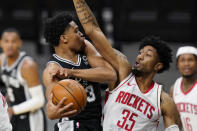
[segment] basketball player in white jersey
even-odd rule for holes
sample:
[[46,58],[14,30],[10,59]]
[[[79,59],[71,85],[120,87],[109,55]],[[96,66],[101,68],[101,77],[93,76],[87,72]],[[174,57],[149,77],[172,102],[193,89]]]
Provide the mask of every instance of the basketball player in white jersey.
[[156,131],[159,118],[163,116],[165,128],[166,131],[180,131],[178,126],[182,127],[178,116],[178,112],[176,106],[171,98],[168,94],[162,91],[162,86],[153,81],[153,79],[156,73],[160,73],[169,68],[170,63],[172,59],[171,50],[166,44],[165,42],[156,37],[148,37],[142,40],[138,55],[136,61],[133,71],[128,61],[121,55],[115,53],[105,36],[99,27],[96,20],[91,11],[84,0],[73,0],[76,11],[80,21],[86,33],[93,42],[95,46],[101,55],[114,67],[118,74],[117,86],[113,86],[109,88],[109,97],[105,105],[104,110],[104,114],[103,131]]
[[0,131],[12,131],[12,126],[10,122],[9,116],[7,110],[8,106],[6,101],[4,97],[1,93],[0,91]]
[[197,129],[197,50],[195,47],[189,46],[184,46],[179,48],[176,55],[177,61],[177,66],[179,71],[181,75],[181,77],[176,80],[170,91],[170,95],[172,96],[179,111],[181,118],[182,123],[184,130],[185,131],[196,131]]
[[33,59],[29,56],[27,56],[25,52],[22,52],[18,49],[21,47],[22,41],[19,34],[17,30],[12,28],[8,28],[3,31],[1,37],[0,41],[0,45],[3,51],[3,53],[0,57],[1,76],[2,80],[6,86],[9,105],[8,110],[9,114],[11,117],[11,123],[13,127],[13,131],[44,131],[45,127],[44,126],[44,115],[41,109],[43,106],[45,101],[42,86],[39,79],[38,73],[38,69],[37,65]]

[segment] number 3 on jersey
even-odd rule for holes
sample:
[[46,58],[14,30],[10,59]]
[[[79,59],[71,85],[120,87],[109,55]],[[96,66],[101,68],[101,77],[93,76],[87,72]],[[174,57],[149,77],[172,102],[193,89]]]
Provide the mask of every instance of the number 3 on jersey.
[[94,92],[93,86],[91,85],[90,85],[85,88],[87,95],[87,101],[90,102],[94,102],[96,98]]
[[[117,122],[117,126],[121,128],[123,128],[127,131],[132,131],[133,128],[135,124],[135,122],[134,118],[137,117],[138,117],[138,115],[134,113],[132,113],[128,110],[124,109],[122,113],[123,117],[122,116],[122,120],[120,120]],[[128,123],[130,124],[126,124],[127,121],[130,121]]]

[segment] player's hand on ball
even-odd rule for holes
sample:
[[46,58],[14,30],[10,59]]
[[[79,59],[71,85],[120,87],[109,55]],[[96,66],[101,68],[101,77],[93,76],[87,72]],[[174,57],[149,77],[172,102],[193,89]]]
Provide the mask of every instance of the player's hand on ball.
[[60,79],[64,79],[65,77],[64,73],[64,69],[58,66],[52,66],[54,65],[48,67],[51,68],[49,70],[50,78],[53,79],[57,78]]
[[73,104],[74,103],[70,103],[66,105],[64,105],[64,103],[66,100],[65,96],[57,105],[56,105],[52,103],[52,100],[53,94],[51,93],[50,97],[46,106],[49,108],[45,108],[49,111],[47,111],[47,115],[51,120],[56,119],[58,119],[64,117],[68,117],[75,116],[77,112],[77,110],[69,110],[72,108]]

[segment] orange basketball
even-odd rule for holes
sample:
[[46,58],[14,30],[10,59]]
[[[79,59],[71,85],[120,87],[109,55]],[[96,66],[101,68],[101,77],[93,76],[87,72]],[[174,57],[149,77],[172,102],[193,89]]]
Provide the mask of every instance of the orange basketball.
[[64,104],[65,105],[70,104],[68,103],[73,103],[72,109],[69,110],[77,109],[77,113],[80,113],[84,108],[86,104],[87,100],[87,95],[85,90],[83,86],[78,82],[74,80],[70,79],[65,79],[56,83],[52,90],[53,95],[52,102],[57,105],[62,98],[65,97],[67,98]]

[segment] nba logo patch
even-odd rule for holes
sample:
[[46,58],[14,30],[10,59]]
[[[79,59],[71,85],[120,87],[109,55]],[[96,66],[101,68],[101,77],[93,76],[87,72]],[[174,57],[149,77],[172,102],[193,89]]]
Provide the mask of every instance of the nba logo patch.
[[79,128],[79,122],[76,122],[76,128]]

